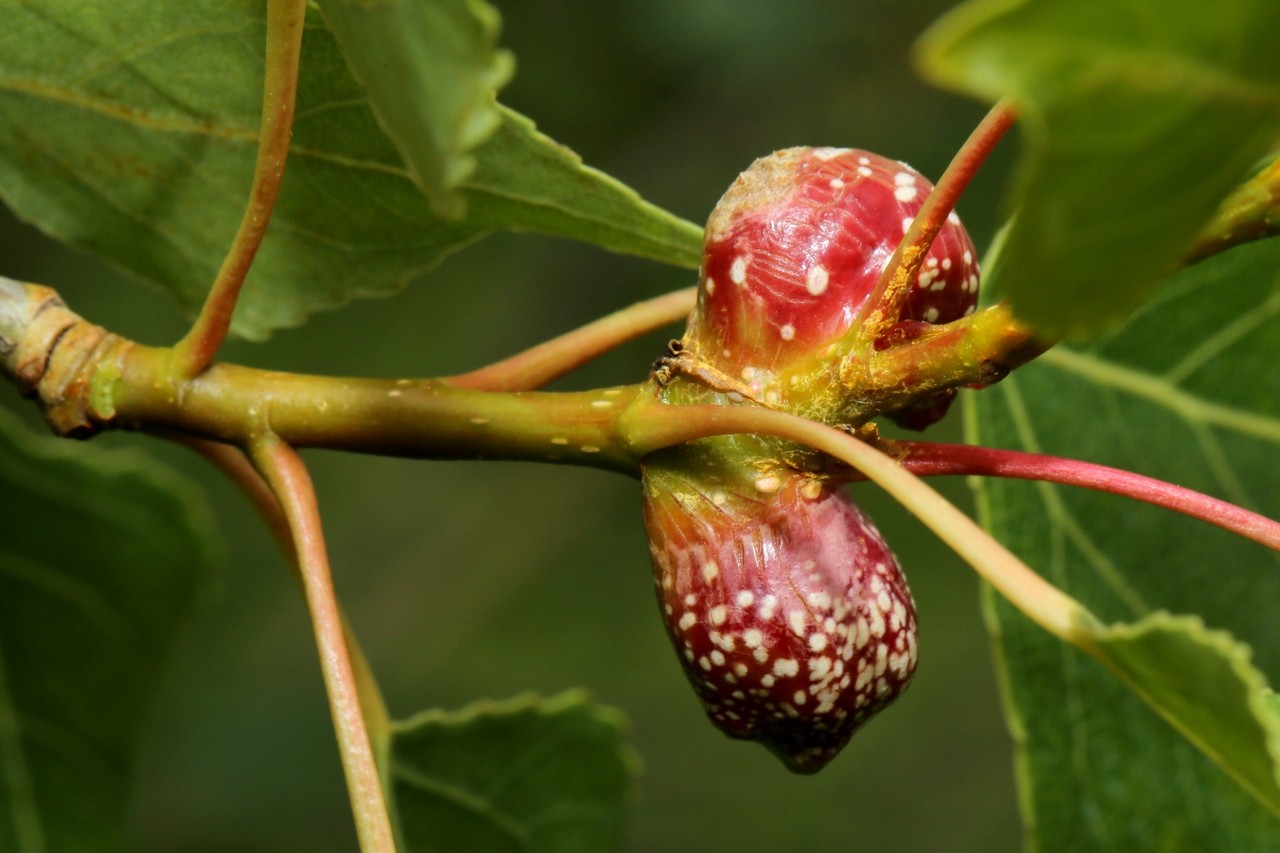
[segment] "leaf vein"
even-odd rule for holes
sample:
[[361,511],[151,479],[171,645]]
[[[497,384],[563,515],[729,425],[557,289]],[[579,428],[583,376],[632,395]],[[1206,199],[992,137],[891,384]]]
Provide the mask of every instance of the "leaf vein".
[[1058,368],[1090,380],[1101,386],[1108,387],[1148,400],[1171,411],[1189,423],[1202,423],[1217,426],[1229,431],[1251,436],[1275,443],[1280,443],[1280,418],[1252,413],[1232,406],[1220,404],[1183,390],[1153,374],[1105,361],[1099,358],[1059,347],[1046,353],[1041,360]]
[[3,645],[0,645],[0,773],[6,792],[5,800],[13,822],[12,826],[18,849],[32,853],[42,853],[46,850],[43,823],[33,781],[22,742],[22,723],[9,686]]
[[[1276,290],[1258,309],[1241,315],[1186,353],[1184,357],[1159,378],[1173,386],[1179,385],[1190,375],[1216,357],[1280,314],[1280,290]],[[1280,284],[1279,277],[1274,284]]]
[[415,772],[398,763],[393,770],[393,775],[402,782],[418,789],[420,793],[431,794],[489,820],[496,827],[506,834],[523,849],[532,852],[535,848],[527,831],[516,818],[503,811],[493,802],[486,797],[453,784],[432,778],[426,774]]

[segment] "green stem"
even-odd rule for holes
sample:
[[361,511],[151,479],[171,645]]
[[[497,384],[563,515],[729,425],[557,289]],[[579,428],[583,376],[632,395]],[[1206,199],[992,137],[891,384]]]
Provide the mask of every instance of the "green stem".
[[539,388],[621,344],[668,324],[687,317],[695,305],[696,288],[687,288],[629,306],[509,358],[468,373],[440,380],[456,387],[490,391],[521,391]]
[[1243,243],[1280,234],[1280,156],[1259,173],[1234,192],[1221,206],[1216,217],[1198,236],[1186,262],[1193,263]]
[[281,186],[288,153],[294,114],[301,44],[307,5],[306,0],[267,0],[267,41],[263,107],[255,172],[247,207],[235,237],[193,327],[173,348],[173,369],[180,378],[196,376],[211,364],[228,332],[240,291],[264,236]]
[[1031,329],[1017,322],[1007,304],[999,303],[962,319],[930,328],[918,337],[880,350],[873,349],[866,358],[848,360],[842,364],[841,384],[845,387],[866,389],[864,403],[872,413],[891,411],[938,390],[960,387],[985,387],[999,381],[1011,371],[1044,352],[1048,346],[1035,338]]
[[298,375],[218,363],[191,380],[175,380],[168,371],[168,350],[129,345],[114,363],[103,365],[89,418],[100,426],[177,431],[245,447],[268,433],[295,447],[316,447],[417,458],[478,458],[562,462],[637,474],[639,464],[615,430],[616,415],[642,390],[638,385],[565,393],[533,392],[494,393],[453,387],[434,380],[389,380]]
[[324,679],[353,810],[360,847],[364,853],[395,853],[395,843],[381,780],[361,706],[360,693],[345,640],[344,625],[336,600],[314,487],[298,452],[274,436],[264,435],[253,442],[250,451],[256,467],[279,501],[291,532],[307,605],[312,619]]
[[849,464],[898,500],[1019,609],[1054,636],[1090,651],[1090,636],[1096,628],[1096,620],[1081,604],[1047,582],[937,492],[885,454],[842,431],[797,416],[750,406],[665,406],[641,397],[628,411],[621,427],[629,435],[632,449],[638,456],[672,445],[716,435],[751,433],[769,435],[811,446]]

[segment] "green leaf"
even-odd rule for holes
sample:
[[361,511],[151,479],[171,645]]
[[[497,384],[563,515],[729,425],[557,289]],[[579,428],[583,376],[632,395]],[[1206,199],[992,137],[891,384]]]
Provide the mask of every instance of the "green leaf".
[[403,840],[409,851],[462,850],[602,853],[625,848],[625,817],[637,761],[622,740],[623,721],[618,713],[591,703],[580,691],[571,691],[546,700],[527,695],[503,702],[480,702],[458,712],[429,711],[393,727],[391,779]]
[[1224,631],[1208,631],[1199,617],[1179,617],[1158,611],[1133,624],[1113,624],[1094,636],[1101,658],[1164,718],[1280,818],[1280,784],[1277,780],[1277,760],[1280,756],[1280,715],[1271,703],[1275,695],[1260,672],[1251,665],[1251,651]]
[[[0,33],[0,196],[16,213],[66,243],[93,251],[172,294],[190,311],[200,306],[237,229],[251,182],[261,99],[265,21],[260,0],[70,4],[51,0],[4,4]],[[700,231],[589,168],[513,114],[499,109],[500,124],[489,143],[474,151],[477,172],[459,188],[473,216],[456,222],[437,215],[376,119],[318,11],[307,18],[293,142],[280,201],[236,312],[234,330],[257,340],[278,328],[301,324],[313,311],[338,307],[355,296],[390,295],[458,249],[493,229],[526,229],[599,242],[607,248],[694,267],[700,250]]]
[[[1100,637],[1104,652],[1123,677],[1231,770],[1225,774],[1096,661],[1046,635],[993,593],[987,596],[1019,758],[1024,807],[1032,839],[1045,849],[1171,849],[1273,850],[1280,846],[1280,821],[1235,779],[1276,808],[1276,702],[1262,684],[1280,678],[1280,629],[1273,604],[1280,599],[1280,556],[1212,527],[1121,498],[1044,484],[986,480],[980,491],[984,519],[996,537],[1109,624]],[[1280,349],[1280,240],[1242,246],[1178,274],[1120,330],[1081,349],[1058,348],[975,398],[971,440],[1120,466],[1213,494],[1273,517],[1280,516],[1275,460],[1280,449],[1280,379],[1273,368]],[[1162,611],[1194,615],[1214,630],[1206,631],[1190,620],[1158,615]],[[1254,672],[1239,641],[1252,648]]]
[[1005,249],[999,289],[1024,319],[1049,334],[1069,334],[1109,327],[1142,302],[1189,251],[1193,240],[1224,200],[1280,135],[1280,53],[1274,46],[1280,27],[1280,5],[1271,0],[1233,0],[1215,5],[1211,13],[1197,0],[1062,3],[1049,0],[972,0],[945,17],[921,40],[919,58],[924,74],[935,82],[990,100],[1009,96],[1019,109],[1024,149],[1012,202],[1017,212]]
[[456,188],[474,172],[475,162],[470,153],[494,131],[500,121],[494,98],[497,90],[509,80],[514,66],[510,54],[496,48],[499,25],[498,13],[482,0],[325,0],[322,6],[326,22],[336,36],[351,69],[368,94],[374,114],[393,141],[414,180],[442,216],[461,217],[465,203]]
[[132,850],[128,824],[133,753],[146,707],[175,634],[211,575],[211,520],[204,505],[188,484],[139,458],[30,435],[6,412],[0,411],[0,590],[0,850]]
[[699,265],[702,247],[702,229],[643,200],[636,192],[610,176],[583,164],[576,153],[539,132],[531,120],[509,109],[501,107],[502,124],[489,142],[477,152],[478,170],[466,186],[471,222],[487,227],[537,231],[587,241],[616,252],[632,254],[691,269]]

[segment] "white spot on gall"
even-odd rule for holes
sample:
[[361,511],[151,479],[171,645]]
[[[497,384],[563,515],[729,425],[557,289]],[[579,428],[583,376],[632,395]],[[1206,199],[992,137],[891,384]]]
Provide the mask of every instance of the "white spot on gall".
[[696,622],[696,618],[693,613],[687,612],[683,614],[678,623],[678,627],[683,631],[688,631]]
[[932,323],[936,322],[939,316],[938,308],[930,306],[924,313],[924,320],[927,322]]
[[905,679],[907,675],[910,659],[909,655],[904,652],[891,655],[889,661],[889,668],[901,679]]
[[726,621],[727,615],[727,607],[724,605],[717,605],[709,611],[709,617],[711,624],[717,626],[721,625]]
[[803,705],[807,700],[807,695],[802,691],[797,691],[793,697],[794,703],[797,705]]
[[724,665],[726,659],[723,653],[719,649],[711,651],[710,656],[711,660],[715,665],[720,666]]
[[806,614],[800,610],[793,610],[788,613],[788,622],[791,629],[798,637],[803,637],[806,629]]
[[848,152],[849,148],[823,147],[813,149],[812,153],[815,158],[824,161],[828,161]]
[[584,445],[580,447],[581,452],[589,454],[592,454],[600,452],[600,448],[598,446],[590,445]]
[[749,670],[746,664],[742,663],[738,663],[734,665],[734,672],[740,677],[745,677]]
[[790,341],[794,339],[795,335],[795,327],[791,324],[784,324],[780,329],[780,335],[783,340]]
[[865,165],[860,165],[857,170],[858,174],[864,177],[870,177],[873,173],[872,169]]
[[757,478],[754,482],[755,488],[760,492],[764,494],[771,494],[777,492],[781,487],[782,483],[779,477],[772,475],[767,475]]
[[809,638],[809,648],[814,652],[822,652],[826,647],[828,640],[826,635],[821,633],[813,633]]
[[914,185],[916,181],[916,177],[912,172],[900,171],[894,175],[894,182],[897,187]]
[[705,671],[709,671],[712,667],[710,660],[704,656],[698,659],[698,663]]
[[885,627],[882,611],[873,606],[870,610],[869,614],[870,618],[870,635],[876,638],[884,637]]
[[742,285],[745,281],[748,262],[746,256],[737,256],[731,264],[729,275],[732,282],[737,285]]
[[754,649],[753,656],[761,665],[768,660],[768,651],[762,647]]
[[907,217],[902,220],[902,231],[905,235],[909,229],[914,220],[914,217]]
[[605,399],[591,401],[591,406],[597,408],[608,408],[613,405],[613,401]]
[[760,680],[761,685],[766,688],[771,688],[775,682],[775,678],[771,675],[767,674],[762,676]]
[[792,677],[798,674],[799,670],[799,664],[797,660],[789,658],[783,658],[774,662],[773,673],[780,677]]
[[705,291],[708,296],[713,296],[715,292],[715,282],[713,278],[708,277],[705,281]]
[[753,592],[749,590],[743,590],[738,593],[735,599],[736,604],[741,608],[745,609],[750,607],[754,602],[755,597]]
[[690,607],[694,606],[696,604],[697,598],[694,594],[687,594],[684,599],[685,606]]
[[559,446],[567,445],[569,442],[567,438],[559,437],[554,437],[550,439],[551,443],[555,445],[561,445]]
[[829,182],[829,186],[833,189],[840,189],[845,186],[845,182],[839,178],[834,178]]
[[470,419],[471,423],[475,425],[484,425],[488,423],[490,419],[485,417],[474,417]]
[[918,189],[914,186],[900,186],[895,188],[894,195],[895,199],[899,202],[904,203],[913,201],[917,197]]
[[818,265],[814,265],[809,271],[806,278],[805,286],[807,291],[812,295],[817,296],[822,294],[827,288],[829,281],[829,274],[825,267]]
[[715,579],[719,574],[719,566],[714,560],[710,560],[702,565],[701,569],[704,580],[709,583]]

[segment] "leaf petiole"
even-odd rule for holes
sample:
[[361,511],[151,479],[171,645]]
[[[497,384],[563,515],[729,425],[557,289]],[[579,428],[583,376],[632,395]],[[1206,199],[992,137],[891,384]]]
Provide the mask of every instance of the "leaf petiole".
[[298,452],[275,436],[267,434],[254,441],[249,450],[253,463],[278,500],[290,530],[307,606],[312,619],[323,675],[356,824],[357,835],[362,853],[394,853],[396,848],[381,779],[360,701],[361,692],[346,643],[345,626],[335,597],[319,510],[310,476]]
[[439,380],[454,387],[490,391],[521,391],[539,388],[623,343],[687,316],[694,306],[697,289],[690,287],[634,304],[508,358],[476,370]]
[[239,294],[264,236],[279,193],[288,154],[294,115],[302,37],[307,6],[306,0],[267,0],[267,40],[263,106],[255,171],[248,203],[236,235],[193,326],[173,348],[173,371],[178,378],[190,378],[200,374],[211,364],[227,335]]
[[880,443],[881,448],[899,461],[905,469],[918,476],[971,475],[1044,481],[1101,491],[1159,506],[1209,523],[1280,552],[1280,522],[1193,490],[1125,470],[1078,460],[1019,451],[958,444],[887,440]]
[[1011,102],[1003,100],[995,104],[962,145],[914,218],[882,272],[875,288],[859,311],[860,315],[850,327],[852,336],[856,337],[852,351],[868,351],[872,343],[900,316],[902,304],[935,238],[946,222],[956,203],[993,149],[1017,118]]

